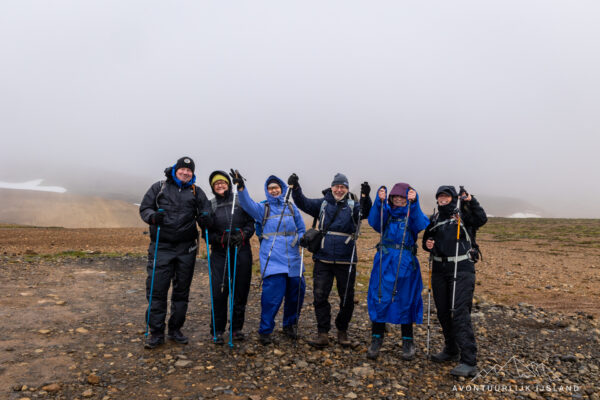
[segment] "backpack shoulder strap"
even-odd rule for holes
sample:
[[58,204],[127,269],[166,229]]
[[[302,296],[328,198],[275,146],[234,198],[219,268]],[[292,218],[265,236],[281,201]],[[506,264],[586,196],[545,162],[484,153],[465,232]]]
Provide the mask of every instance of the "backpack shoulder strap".
[[215,213],[217,209],[217,201],[216,197],[210,200],[212,212]]
[[270,211],[270,203],[267,201],[265,201],[265,207],[263,217],[261,224],[261,227],[264,228],[264,226],[268,217],[269,217]]
[[322,228],[323,226],[323,224],[324,212],[327,205],[327,201],[324,199],[321,204],[319,212],[318,217],[315,217],[313,221],[313,230],[316,226],[318,220],[319,223],[319,227]]

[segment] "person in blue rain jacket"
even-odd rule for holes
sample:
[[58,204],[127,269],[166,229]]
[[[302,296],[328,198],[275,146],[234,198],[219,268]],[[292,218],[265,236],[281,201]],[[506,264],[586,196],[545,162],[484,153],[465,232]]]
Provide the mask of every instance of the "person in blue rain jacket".
[[[286,203],[285,198],[288,187],[281,179],[272,175],[266,180],[265,185],[266,202],[262,203],[255,202],[250,196],[244,184],[244,179],[237,170],[232,170],[232,180],[237,186],[240,204],[243,209],[256,221],[261,224],[262,239],[259,254],[262,280],[261,309],[261,319],[259,331],[260,342],[264,345],[272,343],[271,335],[275,326],[275,317],[284,299],[283,331],[289,338],[297,339],[297,323],[305,292],[305,284],[298,242],[305,233],[305,225],[298,209],[290,201]],[[282,223],[277,230],[280,219]]]
[[386,188],[381,186],[368,218],[369,224],[380,234],[382,239],[378,246],[378,251],[375,255],[368,290],[368,306],[369,316],[372,322],[372,341],[367,353],[367,358],[376,359],[383,342],[386,323],[401,324],[403,353],[402,358],[406,360],[414,359],[415,351],[413,335],[413,323],[422,323],[423,315],[423,304],[421,294],[423,287],[419,263],[416,257],[416,244],[418,233],[428,226],[429,220],[420,207],[416,191],[406,183],[397,183],[393,187],[387,200]]

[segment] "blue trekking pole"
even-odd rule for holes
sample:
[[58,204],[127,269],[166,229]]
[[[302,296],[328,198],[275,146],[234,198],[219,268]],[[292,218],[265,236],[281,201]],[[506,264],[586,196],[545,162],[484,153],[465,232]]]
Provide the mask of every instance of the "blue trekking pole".
[[213,328],[213,340],[215,343],[217,339],[216,335],[216,331],[214,311],[214,305],[212,289],[211,267],[210,266],[210,253],[209,242],[208,229],[205,229],[206,240],[207,252],[208,274],[209,274],[209,286],[211,305],[212,324]]
[[[149,303],[147,317],[147,322],[145,336],[148,337],[149,326],[149,322],[151,309],[151,305],[153,293],[154,276],[155,276],[156,261],[159,241],[160,225],[157,225],[157,232],[155,245],[155,249],[153,263],[153,267],[151,281],[151,285],[149,297]],[[159,212],[163,212],[163,209],[158,209]]]
[[235,249],[234,254],[233,280],[230,291],[230,337],[229,346],[233,348],[233,329],[232,331],[233,317],[234,298],[235,292],[235,282],[236,272],[237,260],[238,248],[236,245]]
[[[231,294],[231,267],[230,258],[229,253],[230,255],[230,250],[231,249],[227,248],[227,256],[226,254],[227,262],[227,270],[228,280],[227,278],[228,286],[228,292],[230,296]],[[233,347],[232,335],[231,318],[231,314],[230,316],[229,325],[230,329],[229,344],[228,342],[229,347]],[[230,309],[231,307],[231,297],[230,299]]]

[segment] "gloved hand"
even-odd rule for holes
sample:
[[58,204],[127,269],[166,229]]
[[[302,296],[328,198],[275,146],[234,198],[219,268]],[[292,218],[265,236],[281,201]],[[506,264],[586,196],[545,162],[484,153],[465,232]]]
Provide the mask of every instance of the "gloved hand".
[[361,185],[361,197],[369,197],[371,189],[369,184],[367,183],[369,182],[363,182]]
[[213,222],[213,214],[206,211],[204,212],[203,212],[199,215],[197,220],[200,225],[203,229],[209,228],[212,226]]
[[462,201],[467,201],[465,202],[471,201],[472,197],[471,196],[466,190],[464,187],[465,186],[460,186],[459,195]]
[[164,221],[166,214],[164,210],[159,210],[153,214],[151,219],[154,225],[162,225]]
[[306,240],[305,236],[302,236],[298,241],[299,246],[306,248],[307,248],[308,244],[307,240]]
[[231,169],[230,171],[230,175],[232,179],[232,183],[236,185],[239,191],[245,187],[244,183],[244,179],[241,175],[238,170]]
[[244,238],[242,233],[240,232],[242,231],[236,231],[231,234],[230,243],[231,246],[238,247],[243,245]]
[[296,189],[299,185],[299,176],[298,178],[297,174],[293,173],[288,179],[287,184],[288,182],[288,185],[293,187],[293,189]]

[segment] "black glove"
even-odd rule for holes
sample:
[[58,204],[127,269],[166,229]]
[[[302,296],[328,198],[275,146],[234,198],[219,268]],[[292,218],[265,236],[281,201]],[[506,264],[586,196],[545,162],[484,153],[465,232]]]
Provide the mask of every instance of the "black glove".
[[363,182],[361,185],[361,197],[369,197],[371,189],[368,183],[369,182]]
[[230,175],[232,179],[232,183],[236,185],[237,185],[238,190],[240,190],[244,188],[244,179],[241,175],[238,170],[231,169],[230,171]]
[[464,198],[468,197],[468,193],[464,187],[465,186],[460,186],[459,193],[459,197]]
[[203,212],[199,215],[197,220],[201,227],[206,228],[208,228],[212,226],[213,222],[213,216],[211,213],[204,211],[206,212]]
[[242,235],[241,231],[236,231],[231,234],[230,243],[231,246],[238,247],[243,245],[244,240],[243,233]]
[[151,219],[154,225],[162,225],[164,221],[166,214],[164,211],[165,210],[159,210],[153,214]]
[[295,189],[299,186],[299,176],[298,178],[297,174],[293,173],[288,179],[287,183]]
[[299,246],[306,248],[307,248],[308,244],[306,239],[304,235],[303,237],[300,238],[298,242]]

